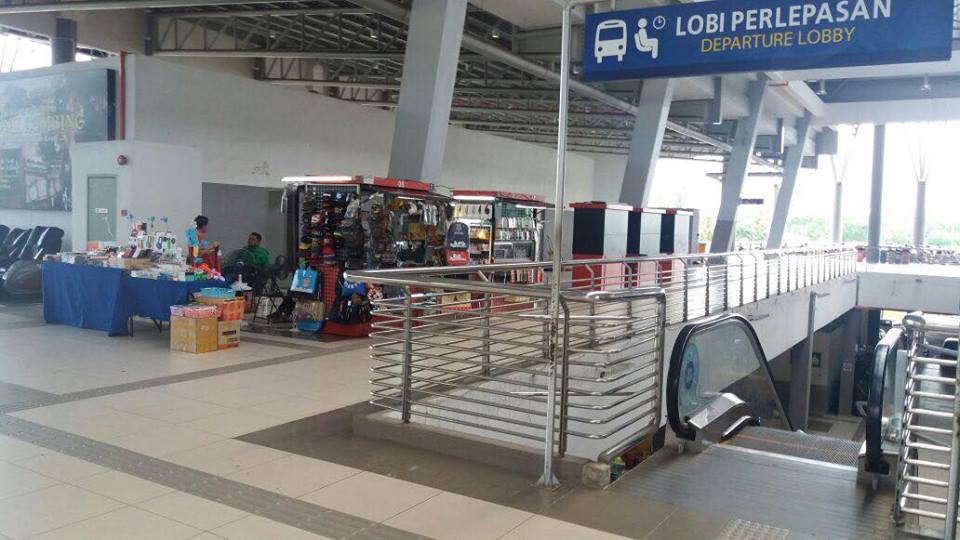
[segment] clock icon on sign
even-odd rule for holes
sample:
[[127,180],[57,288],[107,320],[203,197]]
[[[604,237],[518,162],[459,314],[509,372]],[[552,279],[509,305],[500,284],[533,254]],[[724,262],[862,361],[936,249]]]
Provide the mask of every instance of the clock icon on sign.
[[653,26],[655,29],[660,30],[664,28],[666,24],[666,20],[664,16],[661,15],[654,18],[653,22]]

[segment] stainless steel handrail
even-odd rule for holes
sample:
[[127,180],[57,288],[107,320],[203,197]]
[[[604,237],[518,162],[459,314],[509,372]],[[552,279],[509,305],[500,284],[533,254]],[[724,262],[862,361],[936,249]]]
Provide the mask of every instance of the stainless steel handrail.
[[[957,367],[957,361],[931,358],[928,353],[944,349],[926,343],[926,336],[933,333],[954,336],[960,335],[960,324],[954,326],[927,322],[922,313],[914,312],[903,318],[903,326],[909,337],[909,355],[903,399],[903,414],[899,453],[900,465],[897,471],[896,498],[894,506],[894,521],[903,526],[907,515],[944,521],[944,539],[956,538],[960,497],[960,393],[960,369],[950,378],[923,373],[926,368],[947,365]],[[947,400],[953,404],[953,413],[934,410],[922,403],[922,398],[936,401]],[[925,486],[929,488],[946,488],[946,497],[935,497],[919,492]],[[950,428],[920,424],[922,419],[949,421]],[[933,477],[943,470],[949,471],[947,482]],[[931,510],[930,505],[942,506],[943,512]],[[927,452],[930,457],[922,459],[918,457],[920,452]],[[942,387],[952,387],[952,393],[944,393]],[[924,389],[924,383],[934,385],[934,389]],[[947,440],[937,438],[944,435],[949,436]]]
[[[854,250],[815,249],[561,261],[562,273],[544,272],[551,263],[514,263],[449,267],[347,271],[346,279],[381,285],[388,294],[376,303],[375,344],[372,348],[372,403],[398,412],[402,421],[420,420],[475,432],[500,434],[511,440],[542,441],[544,450],[544,479],[552,479],[553,457],[567,452],[569,437],[582,441],[618,440],[590,455],[602,460],[654,433],[660,424],[665,326],[707,316],[730,308],[793,291],[803,286],[856,271]],[[550,314],[551,282],[561,285],[559,317]],[[520,274],[531,283],[503,283]],[[824,271],[810,273],[814,258]]]

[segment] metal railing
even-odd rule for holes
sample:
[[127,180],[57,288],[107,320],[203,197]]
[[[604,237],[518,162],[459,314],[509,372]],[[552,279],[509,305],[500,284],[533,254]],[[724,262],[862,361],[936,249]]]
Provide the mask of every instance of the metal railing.
[[[931,247],[887,246],[879,246],[879,264],[920,264],[943,265],[960,265],[960,254],[957,250]],[[860,248],[864,257],[866,248]]]
[[938,530],[931,523],[942,523],[943,538],[952,539],[956,537],[958,518],[958,490],[960,482],[960,372],[957,368],[957,352],[932,343],[934,336],[960,337],[960,324],[949,325],[929,323],[920,313],[913,313],[904,318],[903,323],[908,335],[909,352],[904,389],[894,516],[897,523],[904,526],[906,516],[913,516],[917,522],[916,532],[923,534]]
[[[553,482],[553,457],[567,454],[607,461],[660,428],[665,326],[695,319],[856,272],[855,250],[790,250],[641,258],[577,260],[562,262],[559,277],[548,271],[552,263],[522,263],[346,272],[349,279],[383,286],[384,298],[375,302],[375,343],[372,347],[372,403],[392,411],[400,421],[424,423],[544,449],[544,483]],[[554,330],[550,303],[552,279],[560,279],[560,317]]]

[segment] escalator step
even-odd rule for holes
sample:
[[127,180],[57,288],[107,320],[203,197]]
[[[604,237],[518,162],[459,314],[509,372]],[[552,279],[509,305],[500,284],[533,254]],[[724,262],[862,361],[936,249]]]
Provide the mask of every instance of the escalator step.
[[853,441],[754,426],[750,426],[744,429],[736,436],[728,440],[723,444],[749,449],[852,467],[856,467],[862,443]]

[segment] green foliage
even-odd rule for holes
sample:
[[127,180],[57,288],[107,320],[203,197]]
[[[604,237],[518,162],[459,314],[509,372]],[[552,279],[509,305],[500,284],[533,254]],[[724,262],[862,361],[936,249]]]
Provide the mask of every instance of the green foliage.
[[829,240],[830,236],[829,225],[824,218],[811,216],[799,216],[791,219],[788,223],[786,233],[786,237],[802,243],[809,242],[820,242]]

